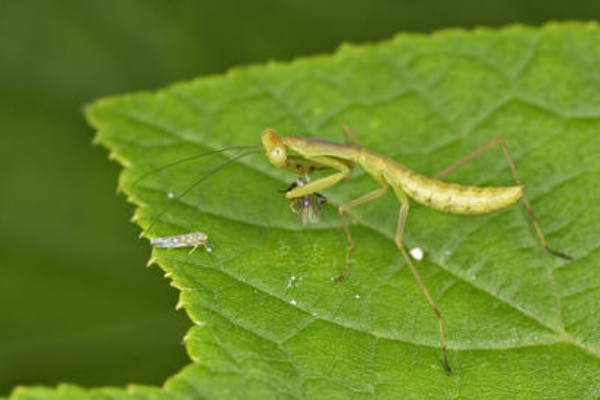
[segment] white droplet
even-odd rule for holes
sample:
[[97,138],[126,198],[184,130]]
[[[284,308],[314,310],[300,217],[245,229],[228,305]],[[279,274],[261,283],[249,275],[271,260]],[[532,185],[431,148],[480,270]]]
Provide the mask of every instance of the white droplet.
[[290,304],[294,306],[296,306],[297,303],[296,302],[293,298],[291,301],[290,299]]
[[169,199],[173,199],[175,197],[174,193],[170,192],[169,193],[168,191],[167,196]]
[[419,261],[423,259],[423,252],[421,248],[417,247],[410,250],[410,253],[412,257],[416,260],[420,260]]
[[293,275],[288,279],[286,288],[288,289],[292,288],[295,284],[295,282],[300,280],[299,278]]
[[358,294],[356,294],[355,297],[355,299],[360,299],[360,295]]

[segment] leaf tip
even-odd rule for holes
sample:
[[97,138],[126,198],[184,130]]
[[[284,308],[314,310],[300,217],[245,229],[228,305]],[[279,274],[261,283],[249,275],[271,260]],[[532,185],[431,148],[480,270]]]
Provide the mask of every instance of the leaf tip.
[[155,264],[157,264],[156,259],[153,257],[151,257],[147,262],[145,266],[147,267],[145,268],[148,268]]
[[[185,301],[180,297],[178,302],[177,303],[174,309],[178,311],[184,309],[186,305]],[[186,339],[184,336],[184,340]],[[186,336],[187,338],[187,335]]]
[[99,134],[95,134],[93,138],[92,139],[92,144],[95,146],[100,145],[102,144],[101,137]]

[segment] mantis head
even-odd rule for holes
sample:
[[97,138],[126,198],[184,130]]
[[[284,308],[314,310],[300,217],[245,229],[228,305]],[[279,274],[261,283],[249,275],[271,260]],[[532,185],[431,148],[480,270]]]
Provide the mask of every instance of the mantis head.
[[284,168],[286,165],[287,155],[285,146],[278,134],[274,129],[266,129],[262,134],[261,138],[265,153],[271,163],[275,166],[279,168]]

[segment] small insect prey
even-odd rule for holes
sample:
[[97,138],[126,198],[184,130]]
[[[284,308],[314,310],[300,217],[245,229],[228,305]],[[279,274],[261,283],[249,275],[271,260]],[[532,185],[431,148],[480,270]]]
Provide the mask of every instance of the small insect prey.
[[[320,193],[317,192],[309,194],[303,196],[290,199],[290,208],[294,213],[298,215],[300,220],[303,225],[318,223],[320,221],[322,205],[327,202],[327,198]],[[286,189],[286,193],[297,187],[301,187],[311,180],[307,177],[300,177],[295,181]]]
[[156,248],[173,248],[192,247],[190,254],[199,246],[203,246],[208,253],[212,251],[208,244],[208,237],[205,233],[199,232],[192,232],[187,234],[164,237],[154,238],[150,238],[150,244]]

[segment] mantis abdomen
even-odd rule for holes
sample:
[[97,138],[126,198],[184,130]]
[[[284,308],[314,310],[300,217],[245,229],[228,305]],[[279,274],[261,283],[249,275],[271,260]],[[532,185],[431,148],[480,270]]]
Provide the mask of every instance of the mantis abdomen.
[[350,146],[299,137],[286,137],[287,141],[296,146],[296,150],[304,152],[303,156],[323,157],[332,156],[341,159],[360,164],[364,169],[384,186],[389,185],[396,191],[400,190],[416,201],[430,208],[454,214],[487,214],[510,206],[523,196],[523,186],[493,187],[466,186],[452,183],[447,183],[437,179],[427,177],[409,169],[390,158],[356,146]]
[[466,186],[452,183],[448,183],[421,175],[400,165],[394,165],[395,171],[391,174],[383,173],[386,180],[393,186],[398,185],[407,195],[425,206],[442,211],[455,214],[487,214],[510,206],[523,196],[523,190],[522,186],[496,187],[486,187]]

